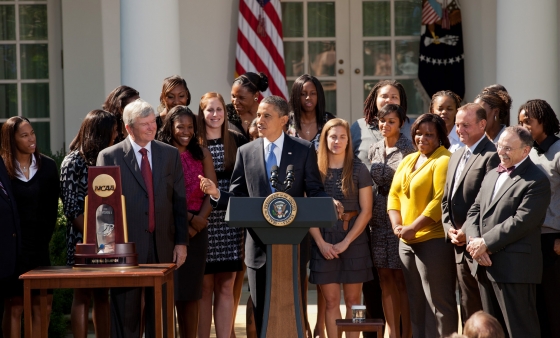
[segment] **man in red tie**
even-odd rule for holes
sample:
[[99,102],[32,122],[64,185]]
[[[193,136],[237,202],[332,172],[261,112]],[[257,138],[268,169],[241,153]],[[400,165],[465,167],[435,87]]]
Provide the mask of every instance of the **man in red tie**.
[[523,337],[541,337],[536,309],[536,284],[541,283],[542,269],[542,261],[540,233],[551,197],[550,183],[547,177],[531,160],[528,155],[534,142],[529,131],[519,126],[512,126],[505,129],[498,141],[497,150],[501,163],[497,169],[489,171],[482,182],[481,188],[474,203],[469,210],[467,219],[462,228],[469,242],[467,248],[473,259],[473,272],[478,278],[483,310],[497,318],[508,332],[510,338]]
[[[97,165],[102,166],[118,165],[121,169],[122,190],[126,200],[126,210],[129,242],[135,242],[139,263],[176,263],[179,267],[185,262],[188,243],[184,178],[179,154],[176,148],[154,140],[157,131],[156,120],[153,108],[145,101],[138,99],[125,107],[122,117],[129,136],[121,142],[102,151],[98,156]],[[141,307],[142,292],[140,288],[117,288],[111,290],[111,337],[140,337]],[[153,289],[146,289],[145,298],[146,337],[154,337],[155,333]]]

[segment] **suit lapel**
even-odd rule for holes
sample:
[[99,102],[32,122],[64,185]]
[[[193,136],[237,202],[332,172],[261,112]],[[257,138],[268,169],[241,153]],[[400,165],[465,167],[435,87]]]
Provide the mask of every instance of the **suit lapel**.
[[153,189],[154,193],[157,189],[162,178],[162,167],[163,161],[162,156],[162,152],[159,145],[153,141],[151,142],[152,160],[152,169]]
[[[270,186],[269,177],[270,173],[266,173],[266,164],[264,156],[264,143],[262,138],[260,138],[252,142],[254,142],[253,148],[250,153],[251,158],[246,160],[248,161],[246,163],[249,167],[247,174],[255,175],[259,189],[259,195],[266,196],[272,193]],[[251,180],[254,178],[248,177],[245,179]]]
[[[496,196],[492,199],[488,205],[488,207],[485,211],[485,213],[493,207],[510,188],[520,180],[520,175],[524,173],[530,161],[531,160],[527,158],[524,162],[509,175],[508,176],[505,181],[500,188],[496,193]],[[499,176],[497,172],[493,171],[496,175],[496,179],[493,186],[494,187],[497,180]],[[489,198],[492,198],[492,193]],[[493,189],[492,192],[493,194]]]
[[288,165],[293,164],[293,141],[286,133],[284,136],[284,141],[279,170],[279,181],[284,182],[286,176],[286,172]]
[[147,192],[147,189],[145,185],[144,180],[141,174],[141,171],[139,167],[134,151],[130,142],[127,137],[124,141],[124,145],[123,149],[124,153],[123,157],[126,165],[133,175],[138,182],[141,187]]

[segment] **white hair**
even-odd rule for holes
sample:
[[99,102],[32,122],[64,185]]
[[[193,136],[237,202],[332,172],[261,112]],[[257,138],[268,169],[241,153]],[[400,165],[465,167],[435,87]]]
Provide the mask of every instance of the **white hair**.
[[125,125],[133,126],[131,125],[135,122],[137,118],[143,118],[155,113],[153,108],[150,104],[143,100],[139,98],[132,102],[127,105],[126,106],[123,111],[123,121]]

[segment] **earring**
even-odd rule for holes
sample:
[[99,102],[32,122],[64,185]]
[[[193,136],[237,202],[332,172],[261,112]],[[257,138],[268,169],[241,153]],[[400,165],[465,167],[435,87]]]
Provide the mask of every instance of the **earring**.
[[442,141],[440,140],[439,144],[440,142],[440,147],[442,145]]
[[255,97],[254,100],[255,102],[258,101],[258,97]]
[[496,115],[494,117],[495,122],[496,121],[498,120],[498,119]]

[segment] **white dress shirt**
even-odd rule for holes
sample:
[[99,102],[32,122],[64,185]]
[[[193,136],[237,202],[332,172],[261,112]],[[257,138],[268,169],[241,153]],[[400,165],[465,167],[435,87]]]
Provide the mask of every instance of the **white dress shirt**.
[[[29,178],[26,178],[22,171],[18,170],[16,170],[16,177],[20,180],[24,182],[27,182],[33,178],[37,171],[36,159],[34,154],[31,154],[31,164],[29,168],[28,167],[29,173]],[[19,168],[21,168],[20,164],[16,159],[16,163]]]
[[270,143],[274,143],[275,144],[274,153],[276,157],[277,162],[277,166],[280,167],[282,150],[283,148],[285,134],[283,131],[280,136],[274,142],[270,142],[267,138],[263,138],[263,149],[265,157],[265,161],[266,160]]
[[129,134],[129,136],[128,137],[130,141],[135,155],[137,160],[138,166],[141,169],[142,154],[139,152],[141,148],[145,148],[147,151],[147,155],[150,165],[151,168],[153,168],[152,161],[151,142],[150,142],[144,147],[142,147],[133,141]]
[[[494,199],[497,193],[506,180],[509,175],[506,170],[506,172],[501,173],[498,178],[495,185],[492,197],[492,201]],[[530,156],[526,156],[525,158],[513,166],[515,167],[514,170]]]
[[450,146],[448,150],[452,153],[464,146],[465,145],[461,142],[456,130],[456,126],[454,125],[452,130],[451,131],[448,136],[448,140],[450,141]]

